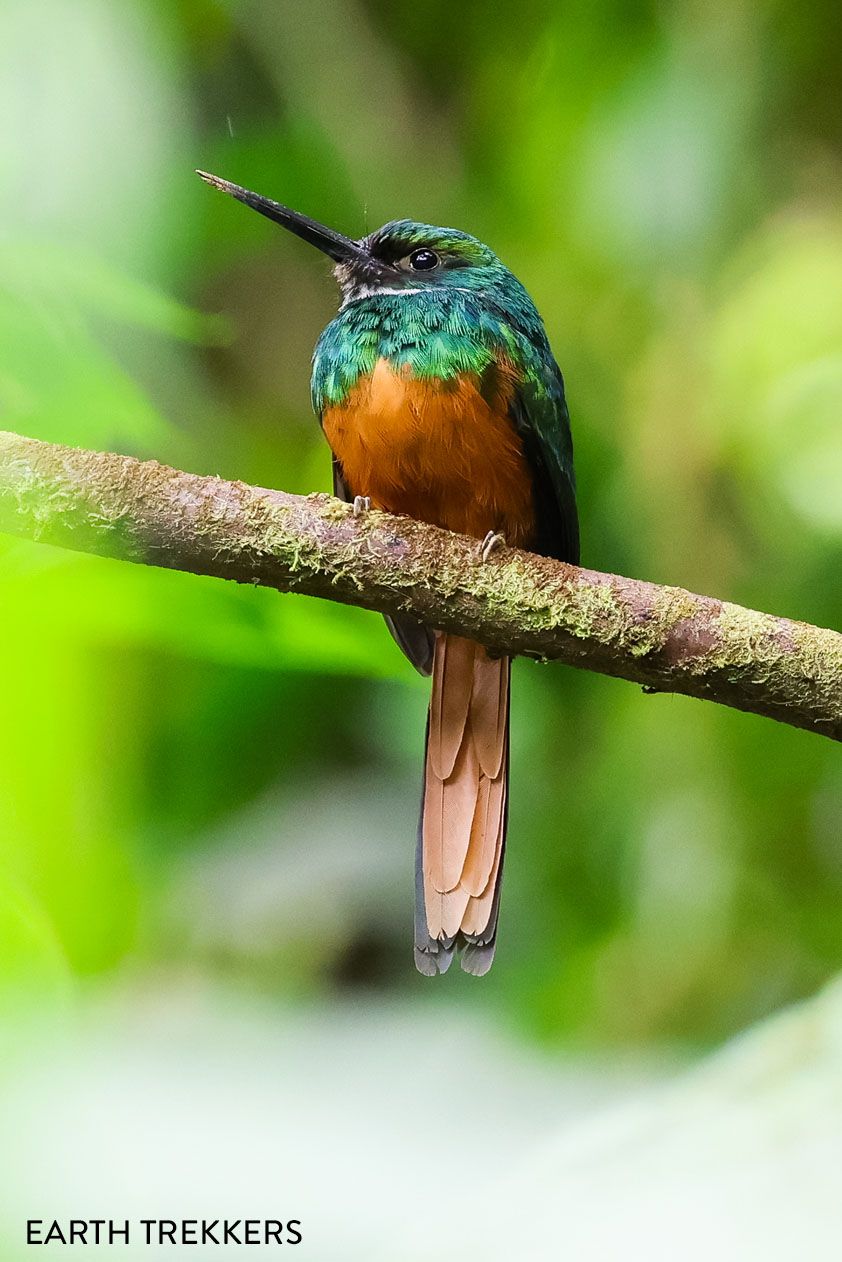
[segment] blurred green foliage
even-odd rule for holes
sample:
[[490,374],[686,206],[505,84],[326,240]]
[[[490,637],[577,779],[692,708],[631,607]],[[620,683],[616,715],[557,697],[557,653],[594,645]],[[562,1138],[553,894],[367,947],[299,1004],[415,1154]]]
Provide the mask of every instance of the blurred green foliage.
[[[771,0],[724,5],[592,3],[459,6],[372,0],[136,0],[4,0],[0,10],[0,425],[38,437],[119,450],[290,490],[328,489],[329,456],[308,408],[308,355],[336,300],[321,258],[198,183],[191,168],[212,169],[356,234],[400,215],[467,228],[490,242],[533,292],[566,375],[577,449],[584,559],[590,565],[691,588],[818,624],[842,625],[842,122],[835,88],[842,66],[835,9],[823,1],[799,10]],[[413,843],[426,694],[375,617],[329,605],[0,540],[0,979],[5,993],[69,1000],[85,980],[177,970],[279,993],[410,992],[421,1002],[485,1004],[536,1038],[595,1041],[713,1040],[812,988],[842,965],[842,772],[837,749],[816,737],[678,697],[645,697],[625,683],[518,662],[515,672],[510,849],[497,965],[481,987],[459,976],[431,986],[413,974],[410,945]]]

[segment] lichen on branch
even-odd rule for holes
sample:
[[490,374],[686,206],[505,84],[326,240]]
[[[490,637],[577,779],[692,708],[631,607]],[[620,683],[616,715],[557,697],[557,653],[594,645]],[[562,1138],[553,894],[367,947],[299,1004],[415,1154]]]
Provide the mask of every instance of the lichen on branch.
[[474,541],[413,520],[373,511],[357,519],[349,506],[326,495],[300,496],[176,470],[155,462],[65,447],[0,432],[0,531],[79,551],[308,594],[387,613],[409,612],[432,627],[473,637],[497,653],[534,656],[630,680],[652,691],[682,693],[770,717],[838,740],[842,739],[842,634],[770,615],[678,589],[579,568],[513,549],[502,549],[483,564]]

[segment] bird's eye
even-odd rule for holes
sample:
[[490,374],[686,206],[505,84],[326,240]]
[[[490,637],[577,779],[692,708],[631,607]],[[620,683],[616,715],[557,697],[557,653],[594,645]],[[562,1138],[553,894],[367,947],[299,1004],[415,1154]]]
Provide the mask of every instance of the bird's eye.
[[413,270],[418,271],[426,271],[435,269],[440,264],[440,258],[436,252],[427,248],[419,248],[412,252],[408,258],[409,267]]

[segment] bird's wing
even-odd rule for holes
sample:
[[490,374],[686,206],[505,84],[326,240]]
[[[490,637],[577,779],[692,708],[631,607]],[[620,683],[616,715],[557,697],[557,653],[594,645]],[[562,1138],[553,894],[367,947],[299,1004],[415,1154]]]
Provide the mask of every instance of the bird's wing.
[[561,375],[553,360],[542,378],[537,381],[527,375],[515,388],[509,405],[510,415],[523,443],[524,451],[532,473],[538,526],[536,548],[539,553],[575,564],[579,563],[579,529],[576,503],[571,432]]
[[354,499],[347,486],[341,464],[334,455],[332,462],[332,468],[333,490],[335,496],[341,500],[348,503],[352,503]]

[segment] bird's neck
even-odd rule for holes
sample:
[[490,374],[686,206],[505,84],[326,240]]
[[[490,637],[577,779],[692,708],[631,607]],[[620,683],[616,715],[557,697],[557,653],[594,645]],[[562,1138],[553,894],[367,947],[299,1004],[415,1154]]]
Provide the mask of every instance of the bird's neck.
[[398,372],[420,379],[454,380],[469,372],[480,376],[496,356],[511,346],[512,333],[476,294],[453,289],[391,292],[383,289],[345,305],[324,331],[314,354],[313,379],[313,400],[318,413],[326,406],[342,404],[361,379],[371,374],[379,360],[385,360]]

